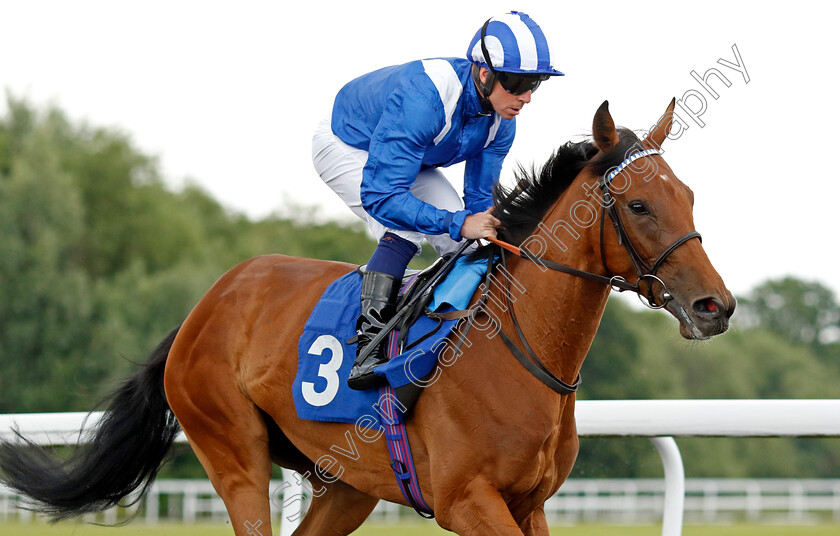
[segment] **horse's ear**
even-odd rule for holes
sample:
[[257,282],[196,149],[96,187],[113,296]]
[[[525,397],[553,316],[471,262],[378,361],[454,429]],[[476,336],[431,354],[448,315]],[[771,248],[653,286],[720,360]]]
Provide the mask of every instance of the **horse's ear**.
[[608,101],[605,100],[597,110],[594,117],[592,131],[595,144],[602,153],[608,151],[617,145],[619,141],[619,137],[615,127],[615,124],[608,110]]
[[675,104],[675,98],[673,98],[666,111],[650,131],[645,141],[646,141],[656,149],[660,149],[662,144],[670,132],[673,123],[673,119]]

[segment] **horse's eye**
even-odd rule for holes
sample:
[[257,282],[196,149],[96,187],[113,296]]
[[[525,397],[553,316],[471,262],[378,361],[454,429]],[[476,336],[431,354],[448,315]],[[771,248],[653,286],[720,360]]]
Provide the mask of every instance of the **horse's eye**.
[[633,201],[629,203],[629,207],[632,212],[637,215],[646,215],[651,214],[646,204],[640,201]]

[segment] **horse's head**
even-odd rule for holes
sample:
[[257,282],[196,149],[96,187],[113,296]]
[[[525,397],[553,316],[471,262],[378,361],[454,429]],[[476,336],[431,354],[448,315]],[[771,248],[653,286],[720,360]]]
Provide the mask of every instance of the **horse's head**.
[[605,101],[597,111],[593,121],[593,138],[598,151],[583,170],[593,185],[597,181],[603,219],[599,242],[604,266],[610,275],[618,275],[630,282],[638,280],[639,292],[652,306],[663,307],[679,320],[681,334],[687,339],[704,339],[726,331],[736,302],[707,257],[693,223],[693,192],[679,180],[658,151],[670,131],[673,120],[674,100],[666,112],[644,140],[639,141],[632,132],[616,128]]

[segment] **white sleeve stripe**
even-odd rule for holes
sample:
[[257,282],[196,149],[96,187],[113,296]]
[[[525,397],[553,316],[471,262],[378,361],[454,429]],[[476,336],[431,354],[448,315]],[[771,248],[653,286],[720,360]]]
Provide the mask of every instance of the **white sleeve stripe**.
[[452,66],[448,61],[439,59],[422,60],[424,70],[435,86],[438,92],[444,107],[445,117],[445,124],[443,128],[434,139],[435,146],[444,138],[451,128],[452,117],[462,92],[463,88],[457,74]]

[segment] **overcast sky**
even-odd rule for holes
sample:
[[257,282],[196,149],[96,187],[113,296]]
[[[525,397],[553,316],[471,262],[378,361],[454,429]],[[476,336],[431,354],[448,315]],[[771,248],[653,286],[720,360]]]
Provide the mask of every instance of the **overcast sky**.
[[[529,14],[543,27],[557,59],[554,64],[568,76],[544,83],[518,119],[518,134],[502,178],[517,163],[543,162],[557,145],[588,133],[596,107],[607,98],[616,123],[638,130],[648,130],[674,96],[695,110],[706,104],[697,122],[683,108],[676,109],[687,125],[680,138],[666,143],[664,156],[674,171],[696,193],[695,222],[712,261],[734,292],[743,293],[766,278],[791,274],[820,281],[840,293],[837,271],[838,171],[835,142],[838,119],[838,7],[830,2],[692,2],[688,3],[552,2],[327,2],[89,1],[57,2],[0,0],[0,86],[41,106],[56,104],[73,119],[126,131],[141,151],[158,157],[167,182],[176,188],[188,180],[201,185],[227,206],[257,218],[283,209],[288,202],[317,206],[322,216],[349,217],[350,213],[319,180],[311,164],[310,139],[317,122],[327,114],[336,91],[348,80],[375,68],[427,57],[463,56],[471,36],[490,15],[516,8]],[[716,100],[690,74],[705,75],[713,66],[729,81],[709,78]],[[738,63],[733,46],[740,52],[742,73],[717,61]],[[461,181],[462,167],[447,172],[456,184]]]

